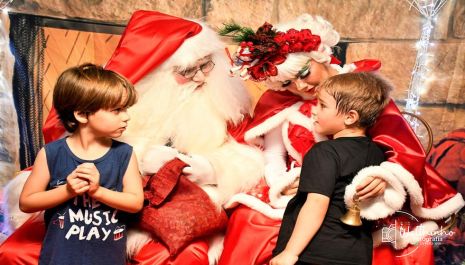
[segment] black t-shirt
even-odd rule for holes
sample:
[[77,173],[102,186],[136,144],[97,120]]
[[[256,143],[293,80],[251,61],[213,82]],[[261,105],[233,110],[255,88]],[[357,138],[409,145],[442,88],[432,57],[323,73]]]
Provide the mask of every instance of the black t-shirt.
[[383,151],[367,137],[341,137],[336,139],[320,142],[314,145],[304,158],[298,191],[296,195],[287,205],[280,230],[276,247],[273,252],[274,256],[284,250],[294,228],[299,212],[306,200],[308,193],[317,193],[330,197],[330,203],[322,225],[309,244],[299,256],[299,261],[315,264],[371,264],[372,254],[371,222],[364,220],[362,227],[352,227],[344,224],[338,219],[347,212],[344,201],[345,187],[352,182],[354,176],[363,168],[373,165],[378,165],[385,160]]

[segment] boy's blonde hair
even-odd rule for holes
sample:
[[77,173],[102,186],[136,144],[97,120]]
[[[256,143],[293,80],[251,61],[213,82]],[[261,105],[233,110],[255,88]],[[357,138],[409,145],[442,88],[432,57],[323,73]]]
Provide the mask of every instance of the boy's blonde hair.
[[355,126],[362,128],[366,128],[371,126],[375,123],[376,119],[389,101],[389,94],[393,87],[388,81],[377,74],[365,72],[358,73],[349,73],[336,75],[327,79],[319,86],[319,90],[324,90],[334,98],[336,102],[336,107],[339,113],[347,113],[351,110],[355,110],[359,115],[359,119]]
[[73,132],[77,129],[79,124],[74,115],[75,111],[91,114],[96,112],[101,109],[109,110],[115,108],[127,108],[135,104],[137,100],[137,95],[133,85],[127,79],[115,72],[93,64],[87,63],[82,65],[70,68],[63,72],[59,77],[55,86],[53,96],[53,104],[65,128],[69,132]]

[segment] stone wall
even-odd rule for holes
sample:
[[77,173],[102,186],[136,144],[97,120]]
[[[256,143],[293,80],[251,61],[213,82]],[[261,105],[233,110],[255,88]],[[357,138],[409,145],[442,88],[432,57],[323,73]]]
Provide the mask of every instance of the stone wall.
[[[349,43],[347,53],[347,62],[365,58],[378,58],[383,62],[382,73],[394,82],[396,89],[393,95],[401,109],[405,100],[416,55],[415,45],[420,35],[422,17],[415,8],[409,8],[409,3],[405,0],[284,0],[178,0],[174,1],[140,0],[16,0],[11,4],[12,11],[64,18],[82,18],[121,24],[125,24],[133,11],[139,9],[156,10],[178,16],[196,18],[202,18],[215,28],[225,22],[233,20],[243,25],[256,28],[265,21],[273,23],[289,20],[304,12],[321,15],[331,22],[340,33],[343,40]],[[435,26],[430,49],[434,56],[430,59],[428,80],[421,98],[421,114],[433,128],[436,141],[449,131],[465,125],[465,0],[449,0],[439,13]]]

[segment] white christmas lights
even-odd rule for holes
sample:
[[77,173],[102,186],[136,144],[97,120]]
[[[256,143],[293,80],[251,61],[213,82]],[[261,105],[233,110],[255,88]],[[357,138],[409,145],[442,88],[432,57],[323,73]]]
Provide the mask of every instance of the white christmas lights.
[[[418,107],[421,94],[428,70],[427,66],[428,58],[432,56],[428,52],[428,48],[430,45],[430,39],[434,24],[435,17],[447,1],[448,0],[407,0],[412,8],[413,6],[425,19],[422,27],[420,40],[416,43],[417,53],[414,67],[412,73],[406,104],[405,111],[415,114],[419,114]],[[407,119],[416,133],[419,126],[418,120],[410,117]]]

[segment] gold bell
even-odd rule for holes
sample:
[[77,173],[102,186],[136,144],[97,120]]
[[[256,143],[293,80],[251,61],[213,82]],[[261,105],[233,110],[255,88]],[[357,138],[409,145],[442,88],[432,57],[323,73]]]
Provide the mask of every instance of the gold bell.
[[362,221],[360,215],[359,200],[354,195],[354,205],[350,207],[346,213],[339,219],[345,224],[351,226],[360,226],[362,225]]

